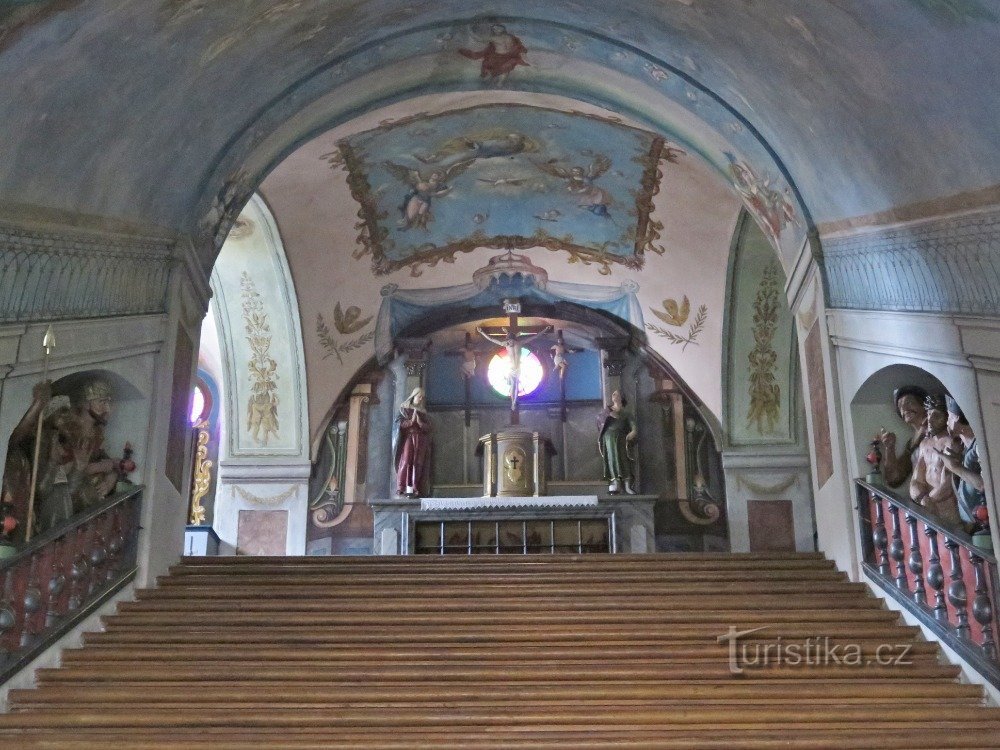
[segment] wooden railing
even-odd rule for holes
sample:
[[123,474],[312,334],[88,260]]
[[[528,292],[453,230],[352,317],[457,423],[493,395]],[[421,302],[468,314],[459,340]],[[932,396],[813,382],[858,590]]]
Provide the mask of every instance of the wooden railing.
[[0,683],[4,682],[86,617],[134,577],[142,493],[142,486],[137,486],[128,492],[117,494],[34,538],[14,555],[0,562]]
[[884,488],[856,479],[857,505],[861,522],[862,565],[867,575],[994,685],[1000,686],[1000,660],[998,656],[998,631],[995,617],[998,586],[997,559],[993,552],[977,547],[963,529],[943,522],[922,507]]

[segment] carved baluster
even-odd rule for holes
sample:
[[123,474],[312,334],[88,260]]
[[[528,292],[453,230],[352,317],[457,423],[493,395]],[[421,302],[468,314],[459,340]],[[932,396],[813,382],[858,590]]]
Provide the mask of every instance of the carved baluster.
[[879,573],[884,576],[888,577],[890,573],[890,568],[887,550],[887,535],[884,518],[884,512],[881,497],[872,492],[871,499],[875,504],[875,523],[873,531],[873,541],[879,557],[878,564]]
[[991,661],[997,661],[997,648],[993,632],[993,609],[987,585],[983,559],[977,555],[973,554],[971,560],[974,567],[976,587],[975,591],[976,595],[972,608],[973,616],[982,629],[982,648],[986,657]]
[[0,605],[0,654],[2,654],[4,664],[9,658],[12,648],[7,648],[12,639],[7,635],[17,622],[16,611],[13,602],[14,574],[14,568],[9,568],[5,574],[4,581],[3,599]]
[[906,568],[904,564],[905,550],[902,538],[899,517],[899,508],[894,504],[890,502],[890,512],[892,523],[892,538],[889,548],[889,554],[891,558],[895,563],[896,572],[895,581],[897,588],[904,591],[908,590],[908,582]]
[[961,639],[969,639],[971,635],[967,609],[967,592],[962,573],[962,561],[959,553],[960,545],[955,541],[946,537],[945,547],[949,550],[951,563],[951,582],[948,587],[948,600],[955,609],[957,618],[956,633]]
[[84,596],[84,581],[89,572],[89,562],[84,552],[85,533],[83,528],[78,528],[73,536],[73,542],[68,556],[71,561],[69,572],[69,576],[71,583],[70,593],[68,601],[68,609],[72,611],[77,609],[82,605]]
[[43,605],[42,594],[36,578],[39,554],[35,553],[31,558],[29,573],[23,599],[24,621],[21,636],[20,647],[24,648],[30,645],[34,635],[34,622],[36,613],[40,611]]
[[916,517],[908,512],[905,517],[910,536],[910,553],[906,563],[914,577],[913,601],[922,606],[926,606],[927,601],[923,578],[923,562],[919,542]]
[[87,591],[91,593],[100,588],[104,580],[104,574],[102,567],[107,560],[107,556],[106,541],[95,521],[89,555],[92,573]]
[[948,617],[944,589],[944,574],[939,555],[937,539],[937,532],[933,527],[925,525],[925,533],[929,540],[930,552],[927,581],[935,592],[935,604],[933,610],[935,619],[947,623]]
[[120,505],[116,510],[113,518],[107,546],[109,562],[105,579],[110,583],[118,576],[124,566],[122,556],[125,546],[123,509]]
[[64,554],[67,542],[65,537],[61,537],[53,542],[49,579],[47,583],[48,598],[45,619],[46,628],[51,627],[60,616],[57,607],[60,597],[65,586],[66,579],[62,569],[64,564]]

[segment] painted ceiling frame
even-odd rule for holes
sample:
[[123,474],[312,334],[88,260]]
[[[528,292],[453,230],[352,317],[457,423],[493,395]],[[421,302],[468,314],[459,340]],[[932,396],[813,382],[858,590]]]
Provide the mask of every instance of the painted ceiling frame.
[[[704,159],[735,188],[751,211],[754,191],[761,187],[786,201],[788,213],[794,217],[787,230],[771,236],[788,274],[815,227],[792,176],[775,151],[753,124],[725,99],[685,71],[640,48],[570,24],[536,19],[479,16],[406,30],[375,39],[321,65],[258,110],[222,150],[214,163],[207,168],[189,215],[199,217],[200,238],[217,252],[238,212],[267,174],[301,145],[324,132],[374,110],[424,94],[490,90],[490,83],[472,84],[456,63],[451,71],[436,69],[434,79],[391,81],[387,71],[394,65],[400,72],[416,68],[415,61],[427,57],[427,49],[436,50],[435,39],[462,26],[485,21],[506,24],[531,44],[544,32],[569,35],[586,45],[567,58],[563,49],[546,50],[539,44],[533,52],[583,64],[584,52],[590,55],[589,65],[644,88],[655,87],[678,113],[683,109],[687,122],[665,110],[647,112],[595,84],[594,77],[583,74],[554,75],[532,71],[531,77],[512,76],[504,82],[503,90],[560,95],[602,107],[630,118]],[[352,100],[346,95],[350,85],[373,73],[381,85]],[[289,127],[290,122],[318,105],[312,120]]]

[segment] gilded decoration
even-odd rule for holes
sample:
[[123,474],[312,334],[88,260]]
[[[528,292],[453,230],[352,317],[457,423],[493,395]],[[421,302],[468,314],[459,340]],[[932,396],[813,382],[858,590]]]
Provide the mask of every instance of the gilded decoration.
[[258,444],[266,446],[271,436],[277,437],[279,433],[277,383],[278,376],[277,363],[270,355],[272,333],[261,295],[249,274],[245,270],[241,276],[241,302],[245,334],[250,350],[248,366],[251,393],[247,404],[247,430]]
[[191,508],[189,523],[193,525],[200,525],[204,523],[206,516],[206,509],[200,503],[208,492],[211,485],[212,478],[211,469],[214,463],[207,458],[208,454],[208,444],[210,436],[206,423],[200,423],[198,427],[192,490]]
[[776,261],[765,266],[754,302],[754,311],[752,331],[754,346],[748,356],[748,389],[750,404],[746,426],[753,426],[760,435],[773,433],[780,414],[780,386],[775,378],[778,356],[773,346],[773,341],[778,322],[780,273]]
[[596,266],[601,275],[610,275],[612,264],[641,269],[647,251],[662,254],[661,235],[664,224],[652,215],[662,173],[662,162],[675,162],[683,152],[656,135],[613,120],[579,112],[564,112],[520,105],[484,105],[433,116],[420,113],[338,141],[339,157],[331,152],[320,157],[335,169],[344,168],[350,192],[358,204],[356,259],[371,254],[373,273],[383,276],[407,267],[415,277],[424,269],[483,247],[512,251],[540,247],[568,254],[568,262]]

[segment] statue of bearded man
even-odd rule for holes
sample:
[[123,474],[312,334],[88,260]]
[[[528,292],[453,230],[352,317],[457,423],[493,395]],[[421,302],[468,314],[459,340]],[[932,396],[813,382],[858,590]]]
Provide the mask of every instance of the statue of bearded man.
[[4,495],[16,509],[18,520],[23,524],[26,520],[38,419],[42,420],[34,513],[34,532],[40,532],[57,525],[88,506],[101,500],[113,492],[120,477],[117,463],[105,450],[105,429],[111,414],[113,393],[111,385],[104,380],[94,379],[81,385],[72,397],[60,396],[53,398],[51,381],[40,383],[33,389],[33,402],[11,435],[4,477]]

